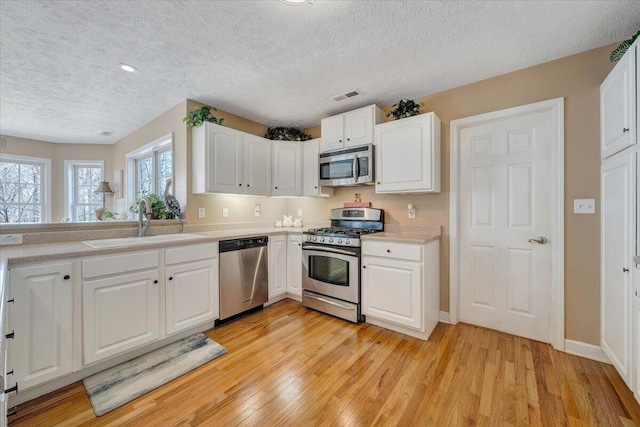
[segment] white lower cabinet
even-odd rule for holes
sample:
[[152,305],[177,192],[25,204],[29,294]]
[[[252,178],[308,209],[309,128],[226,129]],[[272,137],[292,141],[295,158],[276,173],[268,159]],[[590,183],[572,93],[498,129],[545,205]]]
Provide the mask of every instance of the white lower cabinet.
[[9,271],[10,280],[8,300],[14,302],[7,304],[9,312],[8,339],[9,353],[8,368],[14,372],[9,377],[5,389],[18,383],[18,392],[72,372],[73,281],[73,262],[66,261],[12,268]]
[[165,250],[165,259],[166,307],[166,334],[170,335],[219,317],[219,282],[218,243],[192,246],[187,251],[179,247]]
[[389,243],[377,241],[362,241],[362,286],[361,290],[362,302],[362,311],[368,322],[424,339],[428,337],[439,320],[439,241],[433,241],[424,245],[397,243]]
[[287,271],[287,293],[300,298],[301,300],[302,292],[301,286],[302,284],[302,235],[288,235],[287,259],[286,263]]
[[275,298],[286,294],[287,290],[287,239],[285,235],[269,237],[268,249],[269,265],[269,290],[268,295],[269,299]]
[[160,307],[159,274],[158,269],[147,271],[117,275],[113,277],[83,282],[83,338],[84,364],[90,364],[154,341],[160,337]]

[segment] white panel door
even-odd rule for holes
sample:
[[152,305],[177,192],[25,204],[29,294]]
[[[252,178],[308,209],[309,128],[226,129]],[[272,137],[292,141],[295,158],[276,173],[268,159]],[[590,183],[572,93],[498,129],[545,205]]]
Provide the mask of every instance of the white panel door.
[[272,181],[273,188],[272,195],[277,196],[300,196],[302,192],[302,144],[295,142],[278,142],[273,144],[273,183]]
[[84,363],[89,364],[140,346],[158,339],[160,326],[158,270],[150,271],[117,276],[83,283],[83,335]]
[[600,88],[601,143],[601,154],[603,159],[608,157],[631,145],[636,143],[636,90],[636,76],[634,51],[630,49],[617,64],[602,84]]
[[253,195],[271,195],[272,165],[271,151],[272,145],[272,141],[254,135],[244,134],[245,159],[244,172],[245,177],[244,179],[245,193]]
[[10,327],[14,334],[14,338],[9,345],[9,366],[14,372],[14,377],[18,383],[20,389],[25,389],[70,373],[72,369],[72,272],[72,261],[46,265],[12,268],[10,272],[10,296],[14,299],[14,303],[10,308]]
[[326,118],[321,120],[321,135],[320,152],[324,152],[343,148],[344,144],[343,140],[344,136],[344,115],[339,115]]
[[218,125],[210,125],[206,127],[207,133],[206,138],[207,144],[206,148],[207,166],[207,191],[211,192],[232,193],[244,193],[242,180],[243,178],[242,169],[244,164],[242,151],[243,145],[243,133],[239,131]]
[[631,385],[631,348],[632,344],[631,329],[632,289],[631,274],[633,255],[632,250],[635,218],[633,214],[635,199],[635,189],[636,153],[630,153],[625,151],[617,154],[603,161],[601,179],[601,259],[602,263],[601,278],[601,346],[626,383]]
[[269,264],[269,299],[285,294],[287,290],[287,253],[286,236],[271,236],[268,243],[269,251],[268,250]]
[[286,264],[287,268],[287,293],[297,296],[301,296],[302,292],[301,286],[302,280],[302,250],[301,246],[302,242],[302,235],[288,235],[287,262]]
[[344,144],[345,148],[350,147],[373,143],[374,115],[374,106],[369,106],[345,113],[344,118],[344,122],[345,140]]
[[555,138],[552,113],[539,113],[500,120],[462,129],[460,143],[460,320],[466,322],[546,342],[550,342],[550,280],[551,264],[549,243],[540,244],[528,240],[540,237],[548,238],[551,230],[550,185],[551,144]]
[[166,268],[166,327],[167,335],[175,333],[214,319],[219,318],[219,291],[218,258],[183,264]]

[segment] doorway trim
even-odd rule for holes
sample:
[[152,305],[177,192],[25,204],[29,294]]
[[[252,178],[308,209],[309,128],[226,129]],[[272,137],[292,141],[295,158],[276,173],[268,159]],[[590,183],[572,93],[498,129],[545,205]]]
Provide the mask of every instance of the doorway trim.
[[553,188],[551,188],[552,211],[550,239],[551,245],[551,280],[550,343],[556,350],[564,351],[565,342],[564,265],[564,106],[564,98],[558,98],[455,120],[450,122],[450,314],[450,324],[457,324],[459,320],[459,301],[460,293],[459,272],[460,257],[459,238],[459,195],[460,131],[465,128],[504,119],[545,112],[551,112],[555,117],[556,145],[551,147],[551,168]]

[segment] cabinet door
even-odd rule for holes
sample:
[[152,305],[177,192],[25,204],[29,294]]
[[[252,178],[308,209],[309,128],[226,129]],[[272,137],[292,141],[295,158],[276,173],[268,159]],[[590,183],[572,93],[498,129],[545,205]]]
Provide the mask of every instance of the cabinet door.
[[158,270],[123,275],[91,281],[83,282],[83,338],[84,360],[86,365],[118,354],[158,339],[160,327]]
[[376,193],[440,192],[440,120],[432,113],[377,125],[375,129],[376,147]]
[[374,105],[351,111],[344,114],[345,138],[345,148],[367,144],[373,144],[374,140]]
[[193,262],[166,268],[166,331],[168,335],[196,326],[204,322],[216,319],[219,315],[219,291],[218,258],[197,262]]
[[324,152],[343,148],[344,144],[343,140],[344,136],[344,114],[330,117],[321,120],[321,135],[320,152]]
[[72,289],[73,285],[72,274],[72,261],[45,265],[13,268],[9,270],[10,283],[9,296],[14,299],[14,304],[10,306],[10,327],[13,331],[15,338],[9,342],[9,363],[20,389],[25,389],[70,373],[72,369]]
[[269,238],[269,249],[268,253],[269,259],[269,299],[285,294],[287,289],[287,255],[286,236],[273,236]]
[[600,88],[601,144],[601,152],[602,158],[606,158],[631,145],[636,143],[636,95],[637,97],[635,62],[635,53],[631,48],[617,64],[602,84]]
[[601,181],[601,293],[601,346],[628,385],[631,379],[631,285],[632,251],[634,231],[635,206],[636,153],[622,152],[603,161]]
[[371,257],[362,257],[362,312],[366,315],[421,330],[422,326],[422,269],[420,263],[393,260]]
[[287,143],[279,143],[273,143],[273,187],[272,195],[277,196],[299,196],[302,192],[302,147],[300,143],[291,142]]
[[302,293],[301,287],[302,277],[302,250],[301,246],[302,242],[302,235],[288,235],[287,262],[287,293],[289,293],[300,297]]
[[244,176],[245,193],[253,195],[271,195],[272,165],[271,150],[272,144],[271,140],[248,134],[245,134],[245,157]]
[[226,127],[205,123],[207,134],[206,132],[207,192],[236,193],[244,193],[242,179],[243,177],[242,170],[244,162],[242,150],[243,144],[243,133]]
[[333,196],[334,192],[332,187],[321,187],[319,184],[319,159],[320,139],[314,139],[303,143],[303,163],[302,167],[303,173],[303,196]]

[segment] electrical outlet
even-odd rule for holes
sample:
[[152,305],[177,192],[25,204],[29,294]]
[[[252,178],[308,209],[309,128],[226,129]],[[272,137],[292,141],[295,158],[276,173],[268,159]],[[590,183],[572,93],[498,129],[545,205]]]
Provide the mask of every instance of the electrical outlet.
[[254,213],[255,217],[259,217],[261,213],[261,206],[260,204],[256,204],[254,209]]
[[228,208],[223,208],[222,211],[222,217],[225,218],[229,216],[229,212]]
[[297,215],[298,217],[302,217],[303,216],[303,212],[302,208],[298,208],[297,211]]
[[198,208],[198,218],[205,218],[205,208]]
[[413,204],[408,204],[408,218],[413,219],[417,218],[416,217],[416,210]]
[[595,214],[595,199],[574,199],[574,214]]
[[0,245],[18,245],[23,243],[23,235],[21,234],[13,234],[11,235],[0,235]]

